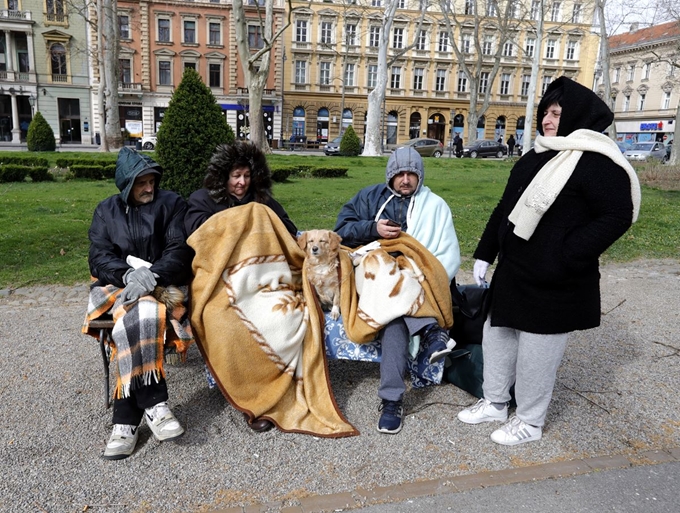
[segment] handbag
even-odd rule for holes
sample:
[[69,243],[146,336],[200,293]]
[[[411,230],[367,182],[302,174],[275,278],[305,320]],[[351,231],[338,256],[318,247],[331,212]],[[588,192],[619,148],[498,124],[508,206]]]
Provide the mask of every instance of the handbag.
[[473,285],[457,285],[454,278],[451,283],[450,290],[452,299],[454,323],[452,328],[449,330],[449,334],[458,345],[477,344],[482,344],[482,333],[487,311],[486,302],[489,290],[488,287]]

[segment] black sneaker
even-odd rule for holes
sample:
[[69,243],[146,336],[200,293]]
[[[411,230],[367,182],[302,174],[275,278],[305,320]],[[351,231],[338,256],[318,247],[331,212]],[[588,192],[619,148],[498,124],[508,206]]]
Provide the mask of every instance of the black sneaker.
[[423,342],[427,345],[430,353],[429,362],[431,364],[438,362],[450,354],[456,344],[454,340],[450,338],[448,332],[437,324],[434,323],[424,328],[422,335]]
[[399,433],[402,428],[403,406],[401,401],[396,401],[382,400],[382,403],[378,410],[382,412],[378,423],[377,430],[382,433],[395,434]]

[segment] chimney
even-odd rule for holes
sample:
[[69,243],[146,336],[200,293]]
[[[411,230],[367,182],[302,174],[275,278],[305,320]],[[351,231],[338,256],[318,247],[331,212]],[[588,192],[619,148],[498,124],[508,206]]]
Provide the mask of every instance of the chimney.
[[630,31],[631,33],[637,31],[639,27],[639,23],[637,22],[635,22],[630,25],[629,33]]

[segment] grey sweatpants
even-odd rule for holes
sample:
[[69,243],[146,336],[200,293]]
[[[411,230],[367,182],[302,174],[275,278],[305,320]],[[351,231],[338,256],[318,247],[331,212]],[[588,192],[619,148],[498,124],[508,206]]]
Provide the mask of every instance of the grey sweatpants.
[[482,347],[484,360],[483,379],[484,398],[495,403],[508,402],[511,398],[509,391],[514,383],[517,406],[516,414],[519,419],[531,425],[540,427],[544,425],[548,407],[552,397],[557,371],[566,347],[567,333],[546,335],[530,333],[510,328],[492,327],[488,316],[484,326]]

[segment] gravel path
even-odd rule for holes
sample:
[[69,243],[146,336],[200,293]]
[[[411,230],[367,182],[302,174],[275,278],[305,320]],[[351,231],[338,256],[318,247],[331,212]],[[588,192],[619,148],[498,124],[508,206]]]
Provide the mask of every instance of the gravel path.
[[[185,364],[168,368],[172,408],[188,432],[177,442],[157,443],[144,425],[133,457],[117,462],[106,462],[99,457],[110,431],[111,412],[103,407],[101,361],[96,340],[80,334],[87,294],[85,286],[32,288],[0,293],[0,454],[4,474],[0,484],[0,511],[74,512],[78,511],[163,512],[207,511],[234,506],[269,503],[269,510],[276,511],[304,497],[373,488],[411,482],[602,455],[624,454],[633,456],[647,450],[680,447],[680,261],[643,261],[605,266],[602,271],[603,325],[598,329],[572,334],[561,369],[542,441],[512,448],[498,446],[487,439],[493,427],[463,425],[454,418],[458,410],[475,399],[450,384],[408,393],[406,403],[408,414],[403,431],[395,437],[376,433],[378,365],[354,362],[330,362],[331,378],[339,407],[362,434],[357,437],[333,440],[278,432],[253,433],[217,390],[207,389],[200,353],[193,347]],[[471,282],[469,274],[458,281]]]

